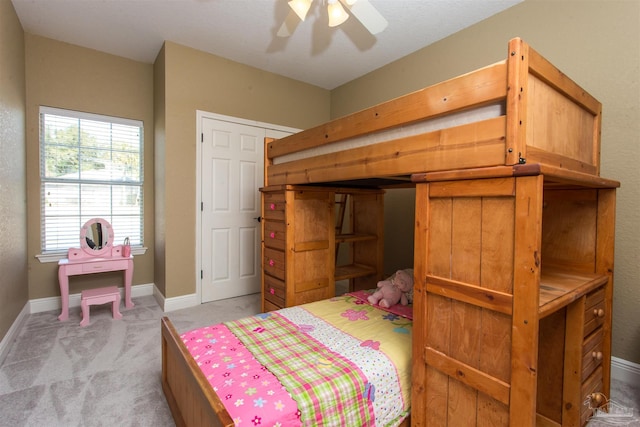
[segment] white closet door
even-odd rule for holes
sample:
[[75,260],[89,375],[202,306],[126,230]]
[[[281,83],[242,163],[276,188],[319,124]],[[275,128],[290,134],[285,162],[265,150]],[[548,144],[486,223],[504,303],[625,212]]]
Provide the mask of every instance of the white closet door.
[[261,212],[259,188],[263,186],[264,153],[264,137],[286,137],[287,132],[275,131],[260,127],[202,117],[201,193],[202,206],[201,213],[201,301],[207,302],[260,292],[260,254],[261,234],[260,224],[257,220]]

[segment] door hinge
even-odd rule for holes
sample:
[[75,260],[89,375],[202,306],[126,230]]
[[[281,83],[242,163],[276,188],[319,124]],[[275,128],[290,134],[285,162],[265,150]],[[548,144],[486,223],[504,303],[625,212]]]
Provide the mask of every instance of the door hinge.
[[201,211],[203,211],[204,210],[203,203],[202,201],[201,203]]
[[201,270],[201,279],[203,279],[203,270]]
[[203,133],[201,133],[201,144],[203,141],[203,137],[204,139],[203,134]]

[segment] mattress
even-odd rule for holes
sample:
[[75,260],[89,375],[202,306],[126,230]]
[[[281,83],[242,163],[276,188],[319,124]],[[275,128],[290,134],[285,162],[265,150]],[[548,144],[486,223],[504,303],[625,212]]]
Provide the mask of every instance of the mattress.
[[505,115],[507,110],[503,101],[449,114],[443,116],[420,121],[410,124],[352,138],[329,144],[319,146],[276,157],[272,159],[274,165],[281,164],[289,162],[337,152],[370,145],[425,133],[481,121]]
[[366,299],[369,290],[248,317],[239,320],[201,328],[181,334],[183,342],[237,425],[265,426],[332,425],[397,426],[408,416],[410,407],[412,318],[410,306],[398,306],[385,310],[369,304]]

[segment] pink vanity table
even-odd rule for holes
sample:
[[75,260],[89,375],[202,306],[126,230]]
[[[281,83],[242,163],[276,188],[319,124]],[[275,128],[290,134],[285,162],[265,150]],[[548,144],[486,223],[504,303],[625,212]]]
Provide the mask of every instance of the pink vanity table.
[[132,254],[123,255],[124,246],[120,245],[113,246],[113,231],[111,226],[105,219],[95,218],[86,222],[81,229],[81,248],[71,248],[68,252],[68,258],[59,261],[59,267],[58,276],[61,294],[62,311],[58,318],[62,322],[68,319],[69,298],[69,276],[90,274],[103,272],[118,271],[124,271],[125,308],[132,308],[134,304],[131,299],[131,286],[134,267]]

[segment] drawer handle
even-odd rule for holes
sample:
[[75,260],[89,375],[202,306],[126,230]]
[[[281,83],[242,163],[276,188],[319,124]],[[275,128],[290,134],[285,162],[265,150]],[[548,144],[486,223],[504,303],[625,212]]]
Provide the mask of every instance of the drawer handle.
[[593,351],[592,354],[592,358],[597,361],[601,361],[603,358],[603,354],[604,353],[600,352]]
[[605,397],[601,394],[603,393],[594,392],[596,393],[592,393],[589,395],[591,402],[592,402],[596,403],[598,406],[602,405],[605,401]]
[[274,203],[271,203],[270,206],[270,210],[275,210],[276,206]]
[[269,260],[269,265],[273,267],[275,265],[275,261],[272,259]]
[[270,288],[269,290],[270,294],[274,295],[275,293],[275,292],[274,288]]
[[275,232],[271,232],[270,234],[270,238],[274,239],[275,237]]
[[593,312],[594,316],[598,318],[603,318],[605,313],[603,309],[599,308],[601,309],[594,309]]

